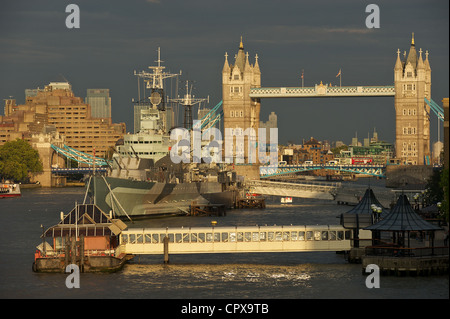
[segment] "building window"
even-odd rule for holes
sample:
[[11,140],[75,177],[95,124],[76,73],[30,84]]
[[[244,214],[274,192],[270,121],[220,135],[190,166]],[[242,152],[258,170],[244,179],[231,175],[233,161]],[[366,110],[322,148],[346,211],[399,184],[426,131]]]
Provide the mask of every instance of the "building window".
[[234,111],[231,111],[230,113],[230,117],[234,117]]
[[240,117],[243,117],[243,111],[241,109],[240,113]]

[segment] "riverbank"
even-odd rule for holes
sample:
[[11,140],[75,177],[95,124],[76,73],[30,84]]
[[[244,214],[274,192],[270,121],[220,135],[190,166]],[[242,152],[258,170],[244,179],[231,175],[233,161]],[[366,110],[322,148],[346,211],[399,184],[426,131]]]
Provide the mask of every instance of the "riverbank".
[[[45,187],[46,188],[54,188],[73,187],[85,187],[85,182],[65,182],[67,183],[63,186],[51,187]],[[23,183],[25,184],[20,184],[21,189],[29,189],[44,188],[41,184],[31,183]]]

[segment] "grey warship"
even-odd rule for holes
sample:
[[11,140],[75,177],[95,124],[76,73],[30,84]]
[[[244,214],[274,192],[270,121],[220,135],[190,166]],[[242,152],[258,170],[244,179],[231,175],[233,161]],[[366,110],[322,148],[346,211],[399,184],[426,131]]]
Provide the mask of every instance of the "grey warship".
[[138,178],[134,177],[124,178],[121,174],[130,174],[130,170],[114,168],[109,176],[93,176],[88,183],[88,189],[94,201],[102,210],[107,212],[111,211],[115,217],[146,217],[162,215],[181,215],[188,214],[190,205],[194,203],[199,205],[208,204],[221,204],[229,207],[233,206],[237,190],[236,174],[230,172],[211,170],[202,168],[182,169],[174,171],[162,163],[170,161],[170,157],[165,157],[155,166],[149,166],[150,161],[143,159],[133,161],[136,166],[135,173],[146,178]]
[[[192,203],[200,205],[209,204],[233,205],[239,180],[235,173],[227,170],[223,164],[189,163],[174,164],[170,158],[170,150],[174,142],[170,140],[170,129],[174,127],[173,108],[165,97],[164,84],[164,79],[178,75],[166,73],[161,65],[159,48],[157,66],[149,67],[154,72],[147,72],[143,71],[135,74],[146,86],[142,92],[148,91],[141,100],[140,92],[135,107],[135,127],[136,133],[124,135],[123,141],[119,141],[116,145],[111,166],[106,177],[94,174],[87,183],[87,190],[96,205],[106,212],[111,212],[117,217],[130,218],[139,216],[150,217],[148,216],[187,214]],[[191,104],[198,100],[193,99],[186,86],[187,92],[182,102],[186,112],[191,112]],[[192,128],[192,114],[185,115],[185,128]],[[186,118],[191,120],[186,124]]]

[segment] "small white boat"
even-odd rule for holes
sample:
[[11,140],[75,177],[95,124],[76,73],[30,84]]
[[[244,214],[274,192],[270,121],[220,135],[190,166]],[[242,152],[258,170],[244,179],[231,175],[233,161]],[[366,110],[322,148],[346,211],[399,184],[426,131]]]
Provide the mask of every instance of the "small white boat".
[[281,203],[284,204],[288,204],[292,203],[292,197],[282,197],[281,199]]
[[0,198],[11,197],[16,197],[21,196],[21,192],[19,184],[15,184],[8,182],[3,182],[5,183],[0,183]]

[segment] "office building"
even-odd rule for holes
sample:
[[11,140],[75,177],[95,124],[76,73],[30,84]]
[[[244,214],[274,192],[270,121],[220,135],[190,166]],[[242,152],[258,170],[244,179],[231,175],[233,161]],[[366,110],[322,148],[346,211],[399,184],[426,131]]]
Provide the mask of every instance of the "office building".
[[85,102],[91,106],[91,118],[111,118],[111,99],[109,95],[109,89],[88,89],[87,92],[86,100]]

